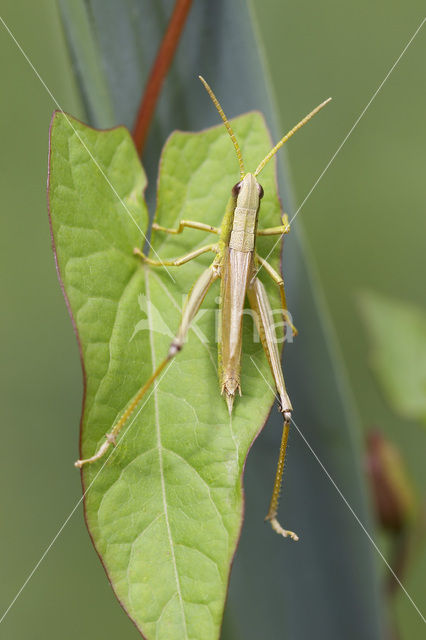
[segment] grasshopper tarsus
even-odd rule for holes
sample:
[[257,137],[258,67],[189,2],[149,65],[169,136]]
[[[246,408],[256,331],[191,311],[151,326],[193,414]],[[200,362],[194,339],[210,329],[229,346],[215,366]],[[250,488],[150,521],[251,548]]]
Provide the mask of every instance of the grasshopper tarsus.
[[277,516],[270,517],[268,516],[264,519],[269,522],[273,530],[278,534],[286,538],[288,537],[295,541],[299,541],[299,536],[295,532],[288,530],[284,529],[280,524],[276,517]]
[[111,444],[109,438],[112,434],[107,434],[105,437],[105,442],[100,446],[98,450],[94,455],[89,458],[85,459],[80,459],[75,462],[74,465],[77,468],[82,468],[86,464],[95,462],[104,456],[106,452]]

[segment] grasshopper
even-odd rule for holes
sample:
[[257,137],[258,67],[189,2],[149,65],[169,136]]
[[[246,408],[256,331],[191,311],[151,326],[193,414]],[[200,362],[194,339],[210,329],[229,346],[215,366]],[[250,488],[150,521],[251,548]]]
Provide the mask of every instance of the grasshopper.
[[[278,505],[291,418],[292,406],[286,390],[270,303],[264,286],[257,276],[259,268],[263,268],[276,284],[279,289],[284,320],[288,323],[287,305],[283,277],[268,262],[256,253],[256,236],[276,235],[281,236],[291,231],[287,215],[283,214],[281,226],[263,229],[258,229],[258,220],[263,190],[257,178],[264,167],[288,139],[292,136],[329,102],[330,98],[319,105],[286,134],[271,150],[261,162],[253,173],[245,171],[241,150],[226,115],[208,83],[199,76],[225,126],[235,148],[240,170],[240,179],[232,189],[220,228],[195,221],[181,220],[176,229],[166,228],[154,223],[152,227],[156,231],[172,234],[181,234],[186,227],[218,235],[218,242],[204,246],[176,259],[164,261],[151,259],[136,247],[133,252],[145,263],[153,267],[178,267],[208,251],[216,254],[211,265],[199,276],[187,297],[183,310],[179,328],[170,345],[167,355],[134,397],[109,433],[105,437],[105,441],[92,457],[76,461],[75,466],[79,468],[102,458],[110,446],[115,444],[118,435],[133,413],[145,394],[164,369],[183,347],[190,327],[210,287],[217,279],[221,279],[219,340],[218,349],[220,387],[231,416],[236,394],[241,395],[241,364],[243,311],[246,295],[251,307],[260,339],[271,369],[279,399],[279,409],[283,416],[283,429],[278,462],[270,504],[266,519],[277,533],[295,540],[299,539],[295,532],[284,529],[277,520]],[[293,325],[289,323],[294,335],[296,331]]]

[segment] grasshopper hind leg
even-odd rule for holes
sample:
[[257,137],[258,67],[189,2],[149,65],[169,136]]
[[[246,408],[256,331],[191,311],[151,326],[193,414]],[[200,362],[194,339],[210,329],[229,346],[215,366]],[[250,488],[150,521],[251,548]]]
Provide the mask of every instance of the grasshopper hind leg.
[[277,345],[277,340],[270,303],[263,285],[259,279],[255,277],[248,290],[248,297],[250,305],[254,313],[254,317],[261,341],[271,369],[280,401],[280,410],[283,415],[283,430],[277,467],[269,509],[265,520],[269,521],[274,531],[285,537],[289,537],[296,541],[300,538],[295,532],[283,528],[277,518],[277,514],[283,474],[291,417],[292,406],[286,390],[282,370],[281,361]]
[[180,325],[178,330],[170,345],[168,352],[166,356],[149,378],[136,394],[109,433],[105,434],[105,439],[96,452],[91,457],[84,459],[79,459],[74,463],[76,467],[80,468],[87,464],[94,463],[103,457],[108,450],[111,444],[115,445],[117,437],[134,413],[144,396],[166,367],[184,346],[185,340],[192,322],[200,307],[210,287],[219,276],[214,262],[210,267],[203,272],[196,281],[187,298],[182,314]]

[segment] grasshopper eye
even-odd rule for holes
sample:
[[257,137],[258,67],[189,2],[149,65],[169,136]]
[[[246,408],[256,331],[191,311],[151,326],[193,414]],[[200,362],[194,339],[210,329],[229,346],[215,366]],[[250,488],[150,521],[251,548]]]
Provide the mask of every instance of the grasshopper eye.
[[264,191],[263,186],[258,183],[258,185],[259,199],[262,199],[264,195]]
[[232,195],[235,197],[237,197],[241,189],[241,182],[237,182],[232,189]]

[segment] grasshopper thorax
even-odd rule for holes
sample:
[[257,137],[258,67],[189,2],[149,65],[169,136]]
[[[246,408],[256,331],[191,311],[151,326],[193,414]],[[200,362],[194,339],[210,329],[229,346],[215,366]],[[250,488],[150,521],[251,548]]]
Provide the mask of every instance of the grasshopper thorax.
[[229,242],[229,247],[235,250],[245,252],[250,252],[254,251],[255,245],[255,237],[260,200],[263,195],[263,190],[253,173],[246,173],[240,182],[235,185],[233,189],[233,194],[236,198],[231,234]]

